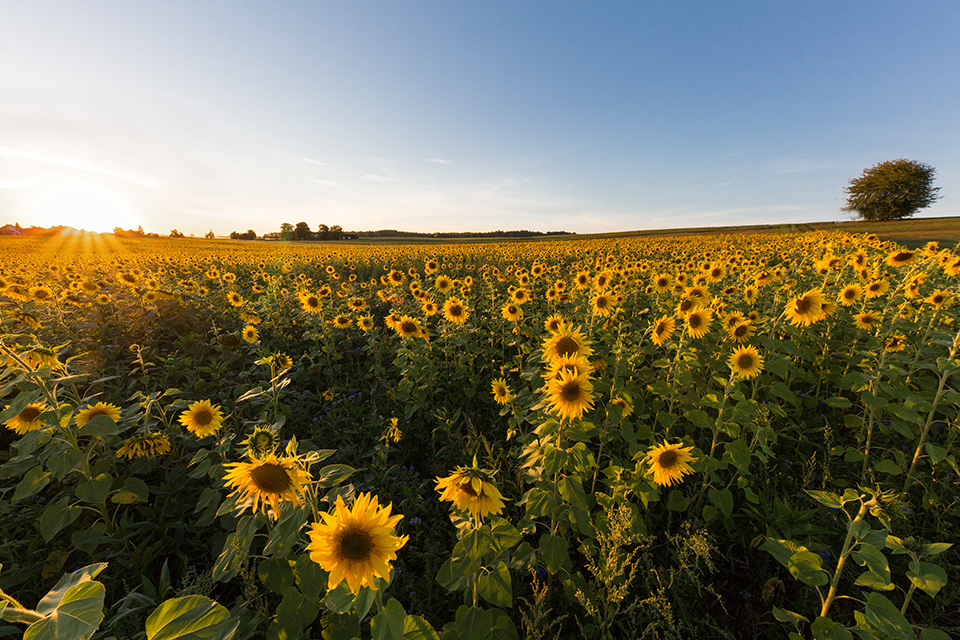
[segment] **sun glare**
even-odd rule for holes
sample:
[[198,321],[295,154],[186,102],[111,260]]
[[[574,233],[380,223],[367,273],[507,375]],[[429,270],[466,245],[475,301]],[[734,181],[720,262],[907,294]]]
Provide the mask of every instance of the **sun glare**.
[[25,212],[29,218],[36,220],[43,226],[63,225],[95,232],[111,232],[115,227],[136,228],[139,223],[133,209],[120,197],[99,187],[87,185],[68,185],[44,189],[26,203]]

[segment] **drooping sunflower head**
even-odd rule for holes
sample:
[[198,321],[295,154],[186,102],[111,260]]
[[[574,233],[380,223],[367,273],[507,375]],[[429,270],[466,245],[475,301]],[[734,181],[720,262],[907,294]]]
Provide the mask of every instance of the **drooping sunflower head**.
[[224,465],[227,472],[224,478],[225,485],[233,490],[229,495],[240,494],[240,499],[255,512],[260,511],[267,513],[268,508],[272,509],[273,518],[279,518],[282,504],[288,502],[297,505],[301,504],[305,484],[312,480],[310,474],[300,466],[300,456],[277,457],[273,452],[268,455],[248,455],[250,462],[228,463]]
[[88,404],[86,408],[79,411],[76,417],[76,423],[78,427],[82,427],[95,417],[102,415],[107,417],[116,422],[120,419],[121,413],[120,408],[113,404],[101,402],[94,404]]
[[408,537],[394,535],[395,527],[403,516],[399,514],[391,516],[392,504],[381,507],[376,497],[364,492],[358,496],[351,507],[347,507],[342,496],[338,496],[333,513],[321,513],[322,522],[312,524],[308,534],[310,541],[306,548],[310,558],[329,573],[327,589],[332,590],[345,580],[352,593],[358,594],[362,585],[374,590],[378,589],[375,577],[388,582],[390,578],[390,561],[396,560],[396,552],[406,544]]
[[895,352],[904,350],[906,345],[906,338],[901,334],[895,334],[886,337],[884,340],[884,349],[888,352]]
[[462,467],[458,466],[452,474],[444,478],[436,477],[436,489],[441,493],[440,500],[451,501],[458,510],[468,512],[474,517],[481,520],[489,514],[499,514],[504,508],[503,496],[493,483],[493,472],[478,468],[475,463],[472,467]]
[[192,433],[201,438],[214,434],[221,428],[223,416],[219,405],[214,405],[208,400],[193,402],[179,417],[179,422]]
[[728,365],[736,376],[747,379],[753,378],[761,372],[763,368],[763,359],[756,348],[752,346],[746,346],[735,350],[728,359]]
[[5,426],[14,431],[19,435],[23,435],[30,431],[36,430],[43,427],[43,422],[39,420],[39,416],[47,410],[46,404],[34,402],[26,405],[18,414],[4,422]]
[[693,473],[693,469],[688,463],[693,462],[694,458],[691,454],[693,447],[683,447],[681,443],[669,444],[665,442],[661,445],[655,446],[648,450],[644,459],[649,466],[648,474],[652,474],[654,482],[661,486],[671,486],[675,483],[683,482],[683,477]]
[[139,457],[148,458],[166,454],[170,451],[171,447],[168,436],[164,434],[148,433],[128,438],[116,453],[117,458],[126,456],[130,461],[135,457]]
[[886,264],[891,267],[899,267],[910,264],[916,260],[917,256],[917,252],[913,251],[905,251],[901,250],[899,251],[895,251],[889,254],[885,259]]

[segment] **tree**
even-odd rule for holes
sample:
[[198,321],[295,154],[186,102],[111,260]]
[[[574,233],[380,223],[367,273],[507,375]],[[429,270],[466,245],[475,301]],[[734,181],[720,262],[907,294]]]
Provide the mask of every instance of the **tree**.
[[293,240],[308,240],[312,238],[312,233],[309,226],[306,222],[298,222],[293,233]]
[[343,228],[339,225],[332,225],[329,229],[329,238],[332,240],[338,240],[342,239],[343,235]]
[[318,227],[317,233],[320,240],[329,240],[329,229],[326,225],[321,223]]
[[281,223],[280,232],[280,238],[283,240],[289,240],[293,237],[294,227],[293,225],[287,222]]
[[851,180],[844,190],[849,195],[843,211],[856,211],[861,219],[881,221],[899,219],[909,217],[921,209],[928,207],[939,199],[939,187],[932,186],[936,171],[933,167],[913,160],[898,159],[880,163],[864,171],[858,178]]
[[204,237],[207,239],[214,239],[215,237],[215,235],[211,228],[208,232]]

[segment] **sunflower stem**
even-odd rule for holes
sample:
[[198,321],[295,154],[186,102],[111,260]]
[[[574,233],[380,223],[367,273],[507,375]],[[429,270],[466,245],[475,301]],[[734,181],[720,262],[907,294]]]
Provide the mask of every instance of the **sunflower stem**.
[[920,439],[918,443],[908,472],[903,487],[902,491],[906,492],[913,483],[913,479],[921,453],[926,442],[931,425],[940,400],[944,392],[945,384],[951,373],[945,371],[940,377],[939,385],[926,421],[922,429]]

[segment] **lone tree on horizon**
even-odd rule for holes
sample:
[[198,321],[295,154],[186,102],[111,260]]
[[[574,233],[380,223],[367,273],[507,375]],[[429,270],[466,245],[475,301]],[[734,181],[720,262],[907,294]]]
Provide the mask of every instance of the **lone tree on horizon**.
[[863,220],[879,221],[894,220],[909,217],[921,209],[928,207],[939,199],[939,187],[932,187],[936,171],[933,167],[914,160],[897,159],[883,162],[864,170],[860,176],[850,181],[844,189],[848,196],[846,205],[841,210],[846,211],[856,211]]

